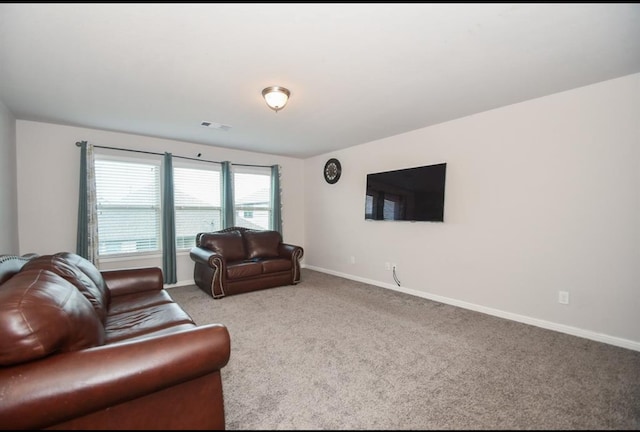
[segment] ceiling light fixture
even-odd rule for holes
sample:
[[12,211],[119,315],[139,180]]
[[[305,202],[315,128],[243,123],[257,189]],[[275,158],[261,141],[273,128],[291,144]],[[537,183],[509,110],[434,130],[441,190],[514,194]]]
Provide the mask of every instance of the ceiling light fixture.
[[262,94],[268,106],[276,112],[276,113],[283,108],[287,103],[290,95],[290,91],[284,87],[276,86],[266,87],[262,92]]

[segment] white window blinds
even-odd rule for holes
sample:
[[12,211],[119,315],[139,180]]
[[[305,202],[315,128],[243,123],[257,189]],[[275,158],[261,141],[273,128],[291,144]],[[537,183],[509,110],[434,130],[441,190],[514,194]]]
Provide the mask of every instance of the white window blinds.
[[272,215],[271,188],[271,167],[258,167],[235,165],[233,169],[234,199],[235,225],[248,228],[257,229],[269,229]]
[[177,249],[188,249],[195,245],[195,237],[197,233],[221,230],[221,177],[220,168],[217,164],[204,168],[185,167],[174,165],[174,199]]
[[98,203],[98,222],[99,252],[100,256],[158,251],[160,250],[160,163],[152,161],[146,162],[133,162],[103,158],[96,155],[95,165],[96,175],[96,191]]

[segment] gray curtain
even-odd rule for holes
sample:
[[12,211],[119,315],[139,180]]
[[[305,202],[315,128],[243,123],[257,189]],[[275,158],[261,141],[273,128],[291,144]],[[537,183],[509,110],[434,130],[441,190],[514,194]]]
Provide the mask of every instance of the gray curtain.
[[80,164],[79,189],[77,229],[77,236],[76,253],[98,266],[98,237],[97,204],[95,178],[95,162],[93,145],[84,140],[76,144],[81,147]]
[[234,201],[233,190],[233,181],[231,169],[231,164],[228,160],[221,163],[222,175],[222,228],[226,228],[233,227],[235,223]]
[[164,282],[168,284],[174,284],[177,282],[176,269],[176,248],[175,225],[174,190],[172,160],[172,154],[165,151],[163,165],[162,204],[162,222],[163,262],[162,260],[163,270]]
[[273,165],[271,168],[271,200],[273,208],[272,213],[271,229],[280,232],[282,235],[281,201],[280,176],[280,167],[277,165]]

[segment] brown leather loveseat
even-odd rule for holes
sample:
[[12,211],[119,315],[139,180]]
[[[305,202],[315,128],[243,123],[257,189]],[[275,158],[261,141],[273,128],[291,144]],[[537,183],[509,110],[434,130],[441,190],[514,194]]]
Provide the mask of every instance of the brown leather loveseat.
[[231,227],[220,231],[200,233],[196,236],[196,246],[191,249],[190,255],[194,263],[194,280],[197,286],[216,299],[235,294],[280,286],[297,284],[300,280],[300,260],[303,255],[303,247],[284,243],[281,235],[278,231],[266,230],[256,230],[240,227]]
[[225,429],[221,371],[230,359],[230,340],[227,328],[221,324],[197,325],[163,288],[163,276],[159,267],[100,271],[89,261],[73,253],[63,252],[51,255],[0,256],[0,429],[22,429]]

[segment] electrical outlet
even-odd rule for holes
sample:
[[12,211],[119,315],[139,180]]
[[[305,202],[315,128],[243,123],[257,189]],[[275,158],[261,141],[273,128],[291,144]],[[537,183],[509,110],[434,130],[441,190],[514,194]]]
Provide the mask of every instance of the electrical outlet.
[[569,292],[565,291],[558,291],[558,302],[561,304],[569,304]]
[[397,271],[397,264],[393,263],[391,265],[393,271]]
[[355,261],[355,256],[350,256],[350,262],[351,264],[355,264],[356,260]]
[[391,270],[391,264],[389,262],[385,262],[385,269],[387,270]]

